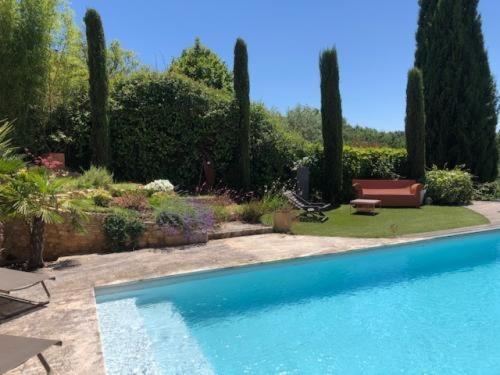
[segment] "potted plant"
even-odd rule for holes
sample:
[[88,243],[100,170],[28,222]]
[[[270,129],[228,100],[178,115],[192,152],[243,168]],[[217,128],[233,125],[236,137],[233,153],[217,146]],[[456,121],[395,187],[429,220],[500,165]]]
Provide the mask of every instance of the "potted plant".
[[288,203],[284,203],[274,211],[273,216],[273,228],[274,232],[283,233],[290,233],[292,225],[296,217],[292,207]]

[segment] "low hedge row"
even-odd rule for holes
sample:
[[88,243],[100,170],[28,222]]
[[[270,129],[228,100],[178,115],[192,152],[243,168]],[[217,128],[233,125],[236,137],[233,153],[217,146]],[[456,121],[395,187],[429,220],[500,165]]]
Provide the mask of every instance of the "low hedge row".
[[[407,155],[405,149],[387,148],[360,148],[345,146],[343,154],[343,193],[342,200],[347,201],[353,197],[352,184],[352,179],[357,178],[397,178],[406,176],[407,168]],[[304,161],[304,164],[309,166],[311,173],[311,188],[313,192],[318,192],[322,190],[323,174],[324,174],[322,152],[321,148],[318,146],[308,159]]]

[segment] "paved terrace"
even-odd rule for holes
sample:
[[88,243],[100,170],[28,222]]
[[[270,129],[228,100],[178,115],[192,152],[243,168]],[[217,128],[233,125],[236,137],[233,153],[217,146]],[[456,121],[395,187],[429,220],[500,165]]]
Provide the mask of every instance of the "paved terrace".
[[[47,338],[55,338],[63,340],[63,346],[49,349],[44,353],[56,374],[89,374],[96,375],[105,373],[103,356],[101,348],[93,289],[95,285],[102,285],[196,271],[230,267],[302,257],[342,252],[357,249],[412,241],[435,235],[431,234],[407,237],[384,239],[365,239],[330,237],[295,236],[276,234],[262,234],[253,236],[215,240],[203,245],[159,250],[147,249],[132,252],[101,255],[87,255],[62,258],[41,271],[56,276],[56,281],[48,283],[53,295],[51,301],[47,307],[4,323],[0,327],[0,333]],[[500,227],[500,202],[496,203],[475,203],[470,207],[489,218],[493,225],[472,228],[472,231],[496,227]],[[29,361],[9,374],[45,374],[36,358]],[[37,300],[44,296],[43,290],[35,287],[16,295]],[[444,235],[454,231],[438,233]]]

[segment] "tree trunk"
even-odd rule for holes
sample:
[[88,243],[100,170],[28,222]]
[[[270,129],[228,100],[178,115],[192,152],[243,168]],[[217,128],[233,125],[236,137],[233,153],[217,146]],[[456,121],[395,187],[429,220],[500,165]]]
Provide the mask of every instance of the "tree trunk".
[[44,266],[43,261],[44,239],[44,224],[43,219],[39,217],[35,217],[31,222],[30,235],[30,239],[31,251],[30,256],[28,262],[28,269],[33,270]]

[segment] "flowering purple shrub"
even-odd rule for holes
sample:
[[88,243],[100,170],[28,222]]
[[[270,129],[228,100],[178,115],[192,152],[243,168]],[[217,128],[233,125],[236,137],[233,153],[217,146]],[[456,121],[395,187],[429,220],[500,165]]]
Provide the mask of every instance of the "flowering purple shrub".
[[215,216],[212,209],[202,203],[192,199],[171,198],[162,202],[156,211],[156,222],[159,226],[163,227],[166,232],[173,235],[182,233],[188,238],[195,232],[206,232],[212,229],[215,225]]

